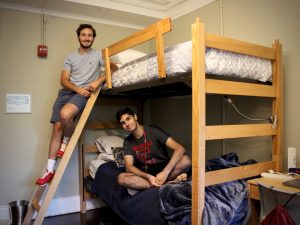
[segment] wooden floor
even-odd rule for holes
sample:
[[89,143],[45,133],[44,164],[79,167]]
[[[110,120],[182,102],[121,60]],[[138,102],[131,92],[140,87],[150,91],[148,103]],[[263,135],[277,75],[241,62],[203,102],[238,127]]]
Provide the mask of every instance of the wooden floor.
[[42,225],[128,225],[128,224],[121,220],[117,215],[112,212],[112,210],[106,207],[101,208],[93,210],[86,211],[88,212],[84,214],[79,213],[75,213],[57,216],[50,217],[46,217]]

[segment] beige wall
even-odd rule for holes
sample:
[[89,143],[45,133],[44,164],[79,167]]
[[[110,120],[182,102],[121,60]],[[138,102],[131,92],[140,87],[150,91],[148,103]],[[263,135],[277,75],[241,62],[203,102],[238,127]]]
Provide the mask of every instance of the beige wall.
[[[40,42],[40,16],[36,14],[0,9],[0,114],[0,143],[0,163],[1,167],[0,178],[0,205],[4,205],[13,200],[30,198],[34,182],[46,162],[48,145],[51,133],[51,126],[48,121],[51,113],[51,108],[59,87],[59,77],[64,56],[78,46],[75,34],[75,30],[81,21],[52,17],[48,17],[46,38],[49,49],[49,56],[45,59],[39,59],[36,55],[36,47]],[[298,14],[300,9],[300,2],[296,0],[283,1],[279,0],[223,0],[224,12],[223,10],[224,35],[230,37],[265,45],[270,45],[277,38],[283,43],[284,89],[284,160],[286,164],[286,152],[288,146],[295,146],[298,150],[298,166],[300,166],[300,140],[297,136],[300,132],[300,124],[297,116],[300,115],[298,102],[300,77],[298,75],[300,56],[299,57],[300,48],[298,42],[300,38],[300,22]],[[173,32],[167,35],[167,46],[190,39],[190,27],[197,15],[205,22],[207,31],[213,33],[221,34],[221,22],[219,1],[216,1],[201,9],[195,11],[174,21]],[[189,116],[184,122],[176,122],[183,118],[184,112],[182,107],[178,110],[178,103],[174,99],[163,101],[154,101],[148,104],[153,122],[164,125],[167,121],[166,128],[189,147],[190,133],[186,132],[181,133],[178,131],[187,129],[191,122]],[[77,154],[73,154],[72,158],[55,197],[78,195],[78,173]],[[5,98],[7,93],[27,93],[32,95],[32,114],[5,114],[5,108],[6,102]],[[94,24],[98,32],[94,47],[99,49],[131,33],[134,30],[99,24]],[[157,119],[160,112],[153,109],[160,109],[171,119],[163,109],[162,104],[168,107],[170,113],[180,112],[178,117],[174,121]],[[210,103],[211,110],[222,107],[221,100],[217,98]],[[219,144],[211,143],[211,148],[216,152],[210,153],[213,157],[220,153]],[[265,108],[267,103],[258,106],[254,103],[253,107],[258,109],[253,115],[260,115],[260,109]],[[181,103],[190,110],[187,99],[180,99]],[[255,157],[262,158],[268,157],[256,151]],[[218,113],[211,121],[221,119],[222,115]],[[236,99],[238,104],[245,105],[243,100]],[[247,159],[248,153],[244,151],[242,159]]]
[[[300,37],[300,22],[299,17],[300,1],[294,0],[283,1],[281,0],[223,0],[223,24],[224,36],[259,44],[270,46],[274,43],[275,39],[279,39],[283,46],[283,67],[284,77],[283,82],[284,122],[283,149],[283,169],[287,170],[287,148],[292,145],[298,149],[297,160],[297,166],[300,166],[300,139],[298,138],[300,131],[300,123],[298,117],[300,110],[298,99],[300,95],[298,85],[300,84],[299,67],[300,58],[299,53],[300,47],[299,43]],[[204,23],[208,32],[222,35],[220,0],[218,0],[206,6],[187,15],[173,21],[173,31],[167,37],[167,46],[191,39],[190,38],[190,25],[198,16]],[[271,155],[270,150],[264,150],[270,145],[270,139],[264,138],[258,142],[251,140],[242,140],[247,145],[242,147],[241,142],[226,141],[226,152],[237,151],[240,157],[241,161],[253,158],[259,161],[268,159]],[[270,101],[265,100],[258,102],[250,98],[234,98],[236,104],[242,112],[254,117],[267,117],[270,110]],[[156,100],[151,102],[154,107],[150,107],[153,115],[162,113],[165,105],[169,106],[168,111],[173,114],[177,111],[180,119],[185,121],[180,123],[190,127],[190,119],[183,116],[184,112],[182,104],[188,107],[186,102],[168,103],[169,100]],[[225,122],[230,122],[236,120],[241,120],[232,109],[226,107],[224,112],[225,114]],[[217,145],[210,143],[208,147],[207,158],[214,157],[222,149],[216,150]],[[152,116],[152,123],[160,122],[162,127],[177,127],[169,121],[172,117],[167,120],[161,120]],[[171,131],[186,144],[190,138],[190,133],[184,132],[180,134],[175,129]],[[220,108],[222,103],[221,99],[216,107],[209,102],[208,107],[209,116],[216,112],[215,108]],[[212,120],[217,121],[222,118],[222,114],[215,114],[215,118],[208,118],[208,122]],[[190,143],[186,146],[190,149]],[[188,116],[191,111],[187,110]]]
[[[0,9],[0,105],[0,125],[0,155],[0,163],[1,167],[0,174],[0,205],[5,205],[14,200],[25,199],[30,199],[33,189],[35,180],[40,174],[47,160],[48,146],[51,135],[52,126],[49,122],[53,103],[60,87],[59,80],[64,57],[70,52],[78,49],[78,43],[75,31],[79,24],[88,21],[79,21],[50,16],[47,17],[46,36],[46,43],[49,49],[49,53],[47,59],[41,59],[36,56],[37,45],[41,43],[41,15],[10,10]],[[79,194],[78,177],[78,156],[77,151],[72,157],[64,175],[55,197],[75,196]],[[131,33],[135,30],[120,27],[98,24],[93,24],[97,31],[97,36],[93,47],[100,50],[105,46]],[[32,102],[32,114],[6,114],[6,93],[20,93],[31,94]]]

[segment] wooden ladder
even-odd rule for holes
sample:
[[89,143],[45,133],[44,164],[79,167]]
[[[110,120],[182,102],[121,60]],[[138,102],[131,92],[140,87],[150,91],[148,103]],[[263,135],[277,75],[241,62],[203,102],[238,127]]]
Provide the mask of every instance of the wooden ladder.
[[[24,219],[21,225],[29,225],[32,219],[33,214],[37,211],[37,215],[33,225],[40,225],[42,224],[47,211],[63,175],[69,161],[73,152],[78,141],[85,124],[91,112],[99,94],[101,88],[98,88],[90,97],[85,107],[79,120],[72,136],[68,144],[64,154],[58,165],[55,175],[51,183],[43,186],[37,186],[32,197],[28,207],[28,210]],[[44,199],[42,199],[45,193]],[[49,186],[49,188],[45,187]],[[41,200],[42,202],[40,206]]]

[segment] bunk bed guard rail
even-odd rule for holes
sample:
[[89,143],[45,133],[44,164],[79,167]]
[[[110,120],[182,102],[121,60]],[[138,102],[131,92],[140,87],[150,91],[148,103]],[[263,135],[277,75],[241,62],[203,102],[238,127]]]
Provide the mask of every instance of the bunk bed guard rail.
[[105,63],[107,88],[112,88],[111,76],[110,63],[110,56],[114,55],[127,49],[131,48],[140,44],[144,42],[155,38],[157,58],[158,64],[158,68],[159,78],[166,78],[166,73],[164,55],[164,45],[163,34],[172,31],[171,25],[171,21],[170,17],[169,17],[155,23],[144,29],[135,33],[128,37],[123,39],[118,42],[103,49],[102,52],[103,58]]

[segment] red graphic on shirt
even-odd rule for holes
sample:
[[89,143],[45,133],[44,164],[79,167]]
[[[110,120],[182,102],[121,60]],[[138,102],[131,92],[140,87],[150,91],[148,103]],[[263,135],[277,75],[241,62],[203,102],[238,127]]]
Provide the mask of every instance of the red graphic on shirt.
[[155,164],[156,162],[155,158],[151,158],[151,147],[153,144],[152,140],[148,141],[150,142],[143,143],[139,145],[138,145],[132,147],[132,151],[134,151],[138,160],[139,161],[145,164],[150,165]]

